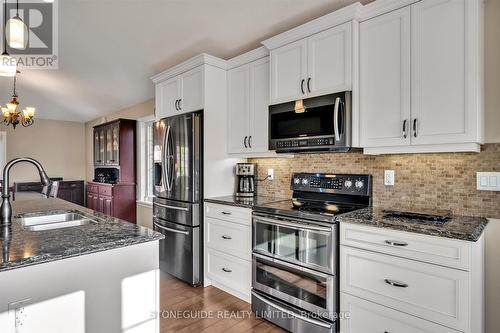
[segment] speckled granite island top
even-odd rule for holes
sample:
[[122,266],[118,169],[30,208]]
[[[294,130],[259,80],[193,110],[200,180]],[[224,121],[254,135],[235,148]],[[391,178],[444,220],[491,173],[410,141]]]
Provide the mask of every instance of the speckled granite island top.
[[256,206],[279,201],[286,200],[285,198],[281,198],[262,196],[258,196],[251,198],[241,198],[233,196],[224,196],[220,197],[208,198],[204,200],[206,202],[227,205],[240,207],[247,208],[252,208]]
[[42,231],[27,231],[14,218],[10,232],[10,240],[2,230],[0,237],[0,272],[32,265],[118,248],[162,239],[163,235],[147,228],[105,215],[83,207],[58,199],[39,199],[16,201],[12,202],[13,210],[13,216],[26,213],[51,212],[73,210],[98,222],[80,226]]
[[477,241],[480,237],[488,222],[486,218],[477,217],[457,216],[450,215],[450,219],[443,223],[424,220],[418,220],[401,217],[386,217],[386,211],[380,208],[365,208],[340,215],[337,220],[341,223],[350,223],[409,232],[417,233],[434,236],[469,241]]

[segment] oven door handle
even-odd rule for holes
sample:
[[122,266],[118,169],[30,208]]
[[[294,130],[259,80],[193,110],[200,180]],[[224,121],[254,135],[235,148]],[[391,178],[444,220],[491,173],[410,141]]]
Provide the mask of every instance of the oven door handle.
[[261,221],[265,223],[275,225],[292,227],[296,229],[303,229],[317,231],[331,233],[332,229],[330,228],[317,226],[313,226],[308,224],[301,224],[303,223],[295,224],[290,222],[286,222],[279,220],[279,221],[274,219],[258,216],[254,216],[254,221]]
[[297,271],[308,273],[312,275],[320,278],[327,279],[332,278],[332,276],[313,270],[300,266],[296,264],[287,263],[287,262],[280,260],[276,260],[267,256],[259,254],[253,252],[253,256],[256,258],[272,263],[289,268],[293,269]]
[[271,303],[266,299],[255,293],[252,293],[252,295],[261,301],[265,303],[270,305],[279,311],[285,313],[289,316],[308,322],[314,325],[322,327],[327,329],[331,329],[333,325],[320,321],[316,320],[300,315],[281,306],[275,303]]

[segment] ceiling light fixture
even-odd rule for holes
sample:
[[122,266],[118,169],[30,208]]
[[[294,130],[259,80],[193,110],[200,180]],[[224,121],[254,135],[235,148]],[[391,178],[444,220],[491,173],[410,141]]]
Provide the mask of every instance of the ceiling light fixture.
[[[2,39],[4,40],[3,47],[3,52],[0,56],[0,76],[9,77],[15,77],[17,69],[17,64],[15,58],[11,57],[7,51],[7,47],[6,36]],[[4,0],[4,17],[3,24],[4,28],[6,27],[7,15],[7,0]]]
[[27,28],[23,21],[19,15],[19,0],[16,0],[16,15],[12,18],[8,20],[5,27],[6,35],[7,40],[9,47],[17,49],[25,49],[27,44]]
[[12,98],[10,102],[5,105],[7,106],[1,108],[3,116],[3,121],[6,126],[12,124],[14,130],[18,124],[20,123],[25,127],[31,126],[34,122],[35,107],[27,107],[21,112],[18,111],[19,104],[19,100],[16,89],[17,74],[14,78],[14,85]]

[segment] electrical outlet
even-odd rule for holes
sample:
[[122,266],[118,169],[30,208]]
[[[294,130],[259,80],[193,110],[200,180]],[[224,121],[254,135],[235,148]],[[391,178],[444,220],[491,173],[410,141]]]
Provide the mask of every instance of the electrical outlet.
[[384,185],[387,186],[394,186],[395,182],[395,171],[393,170],[385,170],[384,177]]
[[14,321],[14,325],[16,329],[20,329],[23,325],[27,318],[27,307],[31,302],[31,298],[27,298],[29,299],[26,299],[14,302],[8,304],[9,313],[12,317]]
[[274,169],[268,169],[267,174],[267,179],[270,180],[274,180]]

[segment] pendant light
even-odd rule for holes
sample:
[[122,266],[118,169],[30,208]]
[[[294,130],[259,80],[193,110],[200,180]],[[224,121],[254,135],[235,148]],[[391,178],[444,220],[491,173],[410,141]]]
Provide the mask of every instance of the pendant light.
[[6,32],[7,42],[10,47],[16,49],[25,49],[27,44],[27,28],[23,21],[19,15],[19,0],[16,0],[16,15],[12,18],[7,21],[6,28]]
[[[13,77],[16,75],[17,67],[15,58],[11,57],[7,51],[7,44],[6,37],[4,34],[3,42],[4,40],[3,47],[3,52],[0,56],[0,76],[9,77]],[[7,0],[4,0],[4,17],[3,24],[4,28],[6,27],[7,15]]]

